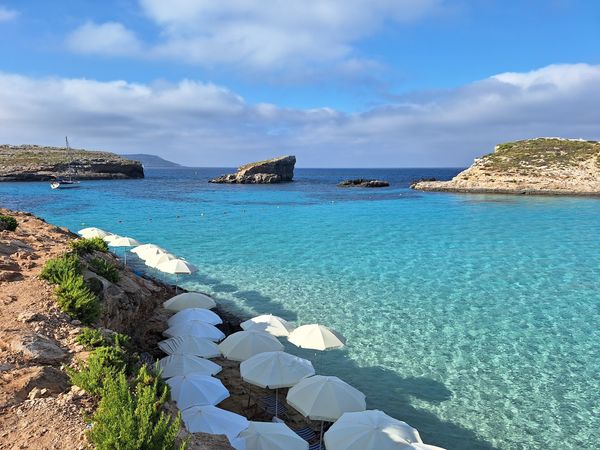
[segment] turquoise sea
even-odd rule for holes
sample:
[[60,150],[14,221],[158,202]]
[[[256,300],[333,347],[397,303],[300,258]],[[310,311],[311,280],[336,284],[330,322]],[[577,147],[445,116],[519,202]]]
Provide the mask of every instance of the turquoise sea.
[[[229,171],[225,169],[148,170],[145,180],[85,182],[79,190],[51,191],[47,183],[0,183],[0,205],[33,212],[56,224],[76,230],[91,225],[163,246],[200,266],[200,273],[182,281],[185,287],[210,292],[228,308],[244,315],[272,312],[299,323],[323,322],[348,338],[348,348],[319,355],[316,364],[319,372],[335,374],[366,393],[371,408],[378,408],[418,428],[426,442],[451,449],[596,449],[600,447],[600,199],[421,193],[408,190],[409,181],[421,177],[451,178],[459,170],[439,169],[355,170],[296,169],[296,183],[272,186],[235,186],[207,184],[207,178]],[[358,176],[388,179],[394,184],[390,189],[364,190],[335,188],[336,181]]]

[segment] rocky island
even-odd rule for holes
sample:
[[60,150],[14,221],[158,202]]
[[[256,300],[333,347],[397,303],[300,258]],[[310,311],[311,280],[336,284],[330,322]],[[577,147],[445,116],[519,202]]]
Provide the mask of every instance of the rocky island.
[[51,147],[32,145],[0,145],[0,181],[46,181],[68,175],[70,169],[75,172],[76,179],[113,179],[144,178],[144,172],[142,164],[138,161],[130,160],[109,152],[89,151],[78,149],[68,149],[64,147]]
[[389,182],[383,180],[363,179],[353,179],[349,180],[346,180],[337,184],[338,187],[365,187],[370,188],[389,187]]
[[248,184],[267,184],[285,182],[290,182],[293,180],[294,168],[296,160],[295,156],[289,155],[247,164],[238,168],[238,171],[234,174],[228,174],[210,180],[211,183]]
[[410,186],[415,189],[427,191],[442,191],[484,193],[567,195],[600,195],[600,142],[557,138],[537,138],[501,144],[495,147],[494,152],[477,159],[472,165],[449,181],[420,181]]

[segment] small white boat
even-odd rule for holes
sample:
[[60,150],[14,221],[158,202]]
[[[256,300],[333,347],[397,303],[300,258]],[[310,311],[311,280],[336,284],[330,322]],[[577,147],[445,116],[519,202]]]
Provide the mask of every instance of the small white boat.
[[51,189],[60,189],[77,188],[81,185],[79,181],[72,180],[58,179],[60,180],[55,180],[50,183]]
[[[80,186],[80,182],[76,180],[73,180],[72,175],[74,172],[72,166],[72,160],[69,163],[68,175],[69,174],[67,178],[59,178],[55,180],[51,181],[50,186],[52,190],[59,189],[63,189],[76,188]],[[65,137],[67,153],[70,149],[69,143],[68,141],[68,137]]]

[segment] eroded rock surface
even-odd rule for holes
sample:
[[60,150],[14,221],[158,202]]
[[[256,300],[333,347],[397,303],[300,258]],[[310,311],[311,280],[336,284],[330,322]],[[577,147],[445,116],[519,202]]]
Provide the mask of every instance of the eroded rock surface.
[[361,187],[374,188],[387,187],[389,186],[389,182],[383,180],[369,179],[352,179],[350,180],[346,180],[338,184],[338,187]]

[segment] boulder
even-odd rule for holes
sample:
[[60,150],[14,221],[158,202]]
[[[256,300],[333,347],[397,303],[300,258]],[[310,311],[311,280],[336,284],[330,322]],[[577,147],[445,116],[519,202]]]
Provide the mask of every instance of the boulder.
[[62,361],[67,355],[66,351],[59,347],[55,341],[43,335],[35,333],[15,334],[9,341],[9,346],[13,351],[22,353],[25,357],[32,361],[51,364]]
[[296,159],[294,155],[279,157],[268,160],[251,163],[241,166],[235,174],[228,174],[210,180],[211,183],[266,184],[285,182],[291,182],[293,178]]
[[337,186],[342,187],[365,187],[370,188],[387,187],[389,186],[389,182],[381,180],[365,179],[353,179],[349,180],[346,180],[338,184]]

